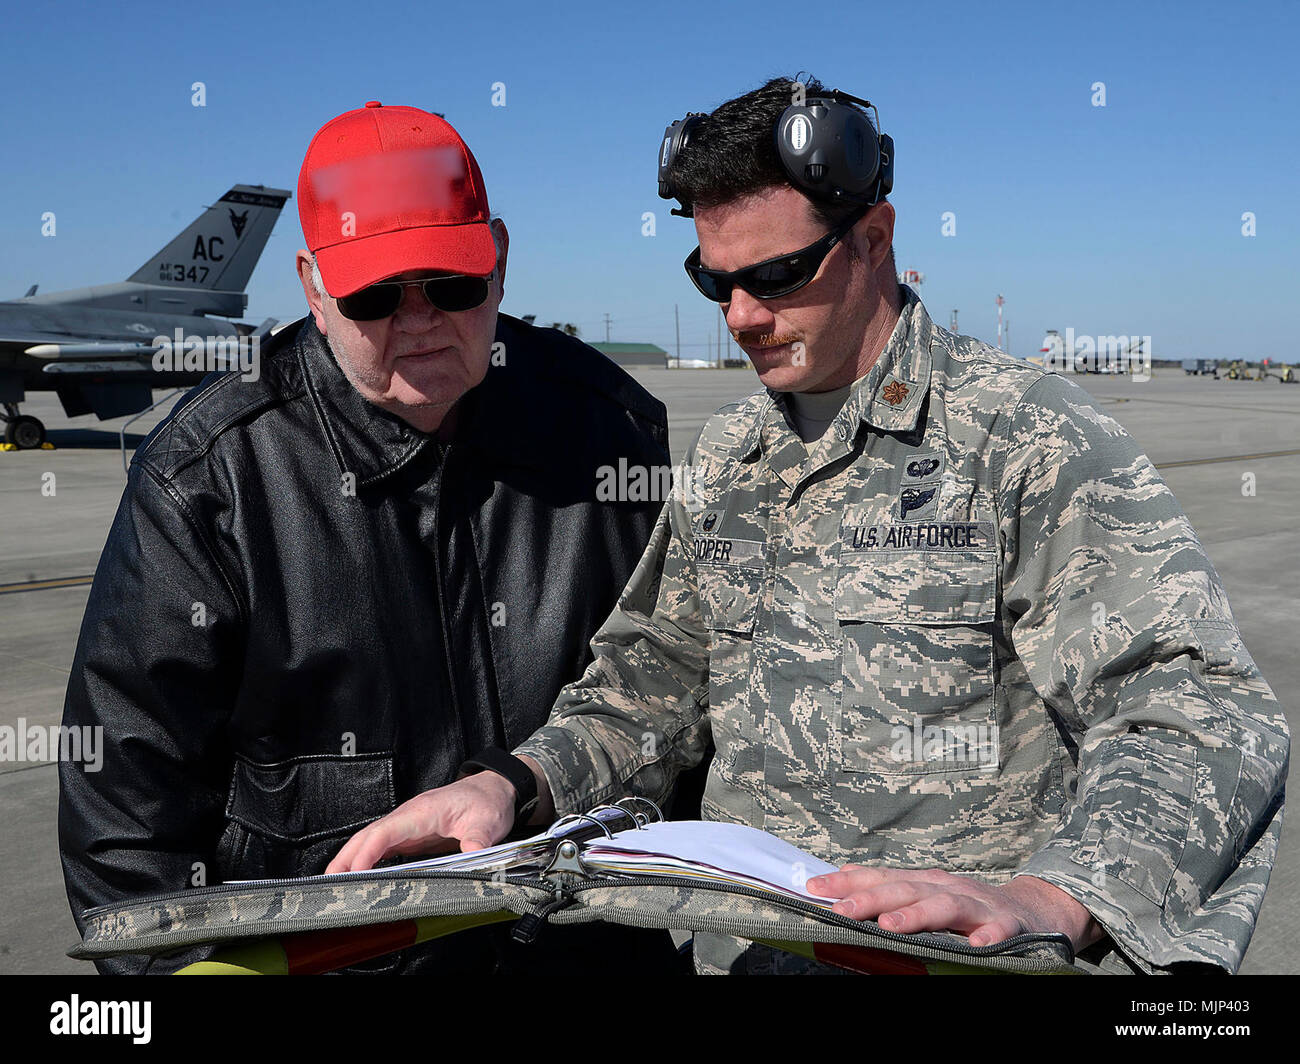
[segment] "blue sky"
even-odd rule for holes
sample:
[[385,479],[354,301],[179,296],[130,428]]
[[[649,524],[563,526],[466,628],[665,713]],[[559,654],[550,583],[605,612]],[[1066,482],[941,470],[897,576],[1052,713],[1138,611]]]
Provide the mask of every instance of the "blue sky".
[[[1225,356],[1296,358],[1292,333],[1300,268],[1300,77],[1296,73],[1300,5],[1292,3],[876,4],[375,4],[253,4],[235,0],[199,8],[141,3],[10,7],[1,44],[0,298],[124,279],[231,184],[244,181],[294,189],[305,146],[321,123],[371,98],[443,111],[473,148],[512,237],[504,311],[578,323],[585,339],[603,340],[608,313],[614,340],[674,344],[673,308],[680,307],[684,356],[703,356],[718,319],[680,269],[695,231],[656,196],[654,157],[664,125],[690,110],[705,110],[776,75],[810,71],[825,82],[873,100],[896,146],[897,265],[925,272],[922,298],[942,325],[957,307],[961,331],[992,341],[1000,292],[1015,354],[1036,353],[1045,330],[1151,335],[1154,357]],[[248,320],[295,318],[305,310],[291,260],[302,239],[293,200],[282,217],[250,285]],[[41,215],[56,212],[57,237],[41,237]],[[194,81],[206,83],[206,107],[190,106]],[[656,214],[656,236],[641,235],[644,211]],[[945,211],[956,215],[956,236],[940,235]],[[1257,236],[1241,235],[1245,211],[1254,212]],[[1105,83],[1106,107],[1091,105],[1098,81]],[[505,85],[505,107],[491,105],[496,82]]]

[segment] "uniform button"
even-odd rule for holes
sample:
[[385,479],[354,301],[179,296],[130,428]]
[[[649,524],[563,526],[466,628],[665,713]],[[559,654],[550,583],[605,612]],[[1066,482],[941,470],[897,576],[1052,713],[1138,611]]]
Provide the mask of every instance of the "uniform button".
[[365,105],[366,108],[379,108],[383,105],[378,101],[368,101]]

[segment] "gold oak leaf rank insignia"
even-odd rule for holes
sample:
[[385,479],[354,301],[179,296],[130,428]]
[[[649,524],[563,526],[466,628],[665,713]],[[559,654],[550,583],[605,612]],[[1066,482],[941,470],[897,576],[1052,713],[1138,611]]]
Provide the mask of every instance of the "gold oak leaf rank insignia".
[[910,389],[898,380],[893,380],[882,391],[882,397],[888,403],[896,406],[901,404],[906,398]]

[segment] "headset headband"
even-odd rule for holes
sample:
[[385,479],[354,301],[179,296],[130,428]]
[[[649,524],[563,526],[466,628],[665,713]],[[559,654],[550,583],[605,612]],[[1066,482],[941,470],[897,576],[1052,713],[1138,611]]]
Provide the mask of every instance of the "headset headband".
[[[873,205],[892,191],[894,150],[892,138],[873,129],[861,107],[876,110],[870,102],[833,88],[785,108],[774,129],[777,151],[790,183],[811,199],[828,205],[847,203]],[[659,197],[679,200],[682,206],[669,212],[684,217],[693,217],[693,206],[678,194],[671,175],[679,154],[688,143],[693,131],[705,114],[691,113],[667,127],[660,147],[658,173]]]

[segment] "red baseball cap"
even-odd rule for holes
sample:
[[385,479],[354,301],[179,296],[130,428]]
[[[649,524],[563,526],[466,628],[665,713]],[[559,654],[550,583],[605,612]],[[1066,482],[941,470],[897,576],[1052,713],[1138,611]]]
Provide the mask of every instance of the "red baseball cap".
[[494,271],[497,255],[489,223],[489,207],[480,169],[468,147],[450,124],[435,114],[405,106],[386,107],[374,100],[329,122],[317,132],[306,153],[298,181],[298,209],[307,247],[315,255],[327,292],[336,297],[348,295],[378,281],[412,270],[441,271],[486,276]]

